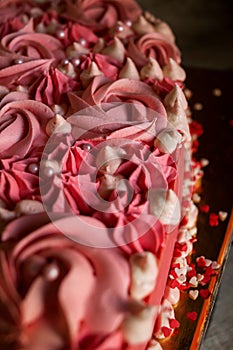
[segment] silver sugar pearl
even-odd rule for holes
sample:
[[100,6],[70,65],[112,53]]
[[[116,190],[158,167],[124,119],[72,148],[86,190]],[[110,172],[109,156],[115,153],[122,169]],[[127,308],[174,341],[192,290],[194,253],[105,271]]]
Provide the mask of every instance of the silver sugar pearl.
[[131,27],[132,25],[132,21],[128,20],[126,20],[125,23],[128,27]]
[[43,270],[43,274],[47,281],[51,282],[56,280],[59,276],[60,272],[60,270],[57,264],[53,263],[49,263],[51,264],[46,265]]
[[119,24],[118,24],[115,29],[116,29],[117,32],[123,32],[124,30],[124,29],[123,25]]
[[81,62],[79,58],[74,58],[73,57],[72,62],[74,66],[78,66],[80,63]]
[[29,172],[33,174],[37,174],[39,170],[39,165],[36,163],[31,163],[30,165],[29,163],[28,170]]
[[56,32],[56,36],[61,39],[65,38],[65,31],[61,30],[59,30]]
[[82,38],[80,38],[79,41],[80,45],[85,46],[86,46],[87,42],[86,39]]
[[92,145],[88,143],[87,143],[83,145],[82,148],[83,150],[88,152],[89,151],[92,149]]
[[19,58],[17,59],[15,59],[14,63],[17,64],[22,64],[23,63],[23,59]]
[[47,168],[46,166],[43,170],[43,174],[47,177],[50,178],[54,175],[54,171],[52,167],[47,166]]

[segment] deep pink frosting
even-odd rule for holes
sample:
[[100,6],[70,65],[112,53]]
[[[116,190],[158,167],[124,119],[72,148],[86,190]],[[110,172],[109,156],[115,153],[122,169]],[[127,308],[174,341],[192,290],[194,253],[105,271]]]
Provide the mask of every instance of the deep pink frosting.
[[[25,157],[32,148],[36,146],[39,147],[44,145],[48,138],[45,132],[45,128],[48,121],[54,115],[51,109],[43,103],[31,100],[24,100],[24,94],[18,93],[10,93],[1,101],[0,122],[0,129],[1,133],[0,142],[0,153],[2,158],[11,158],[16,154],[21,157]],[[11,100],[11,96],[13,97],[13,101]]]
[[[69,217],[54,217],[54,224],[50,223],[46,214],[38,214],[33,216],[25,216],[8,225],[2,235],[2,244],[7,248],[1,253],[0,270],[3,277],[0,282],[1,292],[0,309],[0,328],[2,333],[4,324],[8,324],[0,341],[3,347],[9,342],[24,349],[31,349],[35,346],[48,350],[58,346],[73,349],[79,347],[89,348],[93,342],[93,335],[96,335],[95,339],[99,344],[98,349],[106,349],[107,343],[111,344],[112,349],[123,349],[123,342],[122,337],[118,331],[127,309],[128,300],[129,276],[129,265],[127,260],[119,250],[113,249],[99,249],[81,245],[62,234],[57,227],[62,228],[77,241],[84,235],[90,237],[100,228],[104,233],[104,225],[96,219],[84,217],[75,218]],[[74,288],[75,284],[79,288]]]
[[75,4],[68,2],[67,8],[65,13],[65,17],[74,20],[78,21],[80,23],[92,28],[97,31],[105,29],[110,28],[118,21],[123,21],[127,20],[134,21],[139,17],[142,11],[138,5],[132,0],[126,0],[123,2],[119,0],[96,0],[76,0]]
[[171,42],[167,37],[160,33],[155,32],[153,33],[146,34],[135,40],[133,39],[130,40],[128,46],[128,55],[133,59],[136,64],[140,67],[148,63],[148,57],[152,57],[158,61],[161,66],[167,65],[169,57],[173,58],[177,63],[180,63],[180,52],[176,45]]

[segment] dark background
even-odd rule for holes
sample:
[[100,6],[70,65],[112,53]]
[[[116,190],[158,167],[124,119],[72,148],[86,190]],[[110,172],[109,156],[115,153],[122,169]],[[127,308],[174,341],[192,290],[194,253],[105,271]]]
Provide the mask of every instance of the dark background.
[[184,65],[216,69],[233,69],[233,0],[139,0],[138,2],[142,8],[151,12],[157,17],[167,22],[173,30],[176,36],[178,45],[181,49],[182,53],[182,60]]

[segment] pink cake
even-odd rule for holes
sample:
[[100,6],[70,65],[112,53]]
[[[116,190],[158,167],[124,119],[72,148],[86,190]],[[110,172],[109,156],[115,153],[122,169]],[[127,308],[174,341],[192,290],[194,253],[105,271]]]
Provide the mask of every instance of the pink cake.
[[60,349],[93,350],[125,350],[162,349],[159,340],[169,336],[177,326],[173,306],[179,302],[179,289],[168,275],[172,266],[179,266],[176,282],[181,285],[188,270],[187,258],[192,250],[197,210],[191,200],[193,186],[201,175],[198,166],[193,176],[191,169],[191,139],[188,123],[188,105],[183,92],[185,73],[180,64],[180,53],[171,30],[167,24],[142,11],[133,0],[73,0],[48,1],[2,0],[0,4],[0,184],[0,222],[2,226],[0,258],[0,349],[56,350]]

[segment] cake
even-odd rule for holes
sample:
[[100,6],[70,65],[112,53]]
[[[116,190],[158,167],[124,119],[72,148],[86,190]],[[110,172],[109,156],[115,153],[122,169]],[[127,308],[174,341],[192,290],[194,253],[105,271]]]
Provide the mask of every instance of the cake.
[[149,13],[144,13],[133,0],[95,0],[57,1],[3,0],[0,4],[0,156],[0,214],[2,230],[0,256],[0,349],[28,349],[125,350],[162,349],[159,340],[168,337],[179,324],[175,317],[174,307],[179,301],[180,290],[190,269],[188,262],[196,232],[197,209],[191,199],[194,186],[202,175],[199,165],[191,162],[192,142],[189,126],[191,120],[184,92],[185,72],[181,66],[181,54],[175,43],[175,37],[169,26]]

